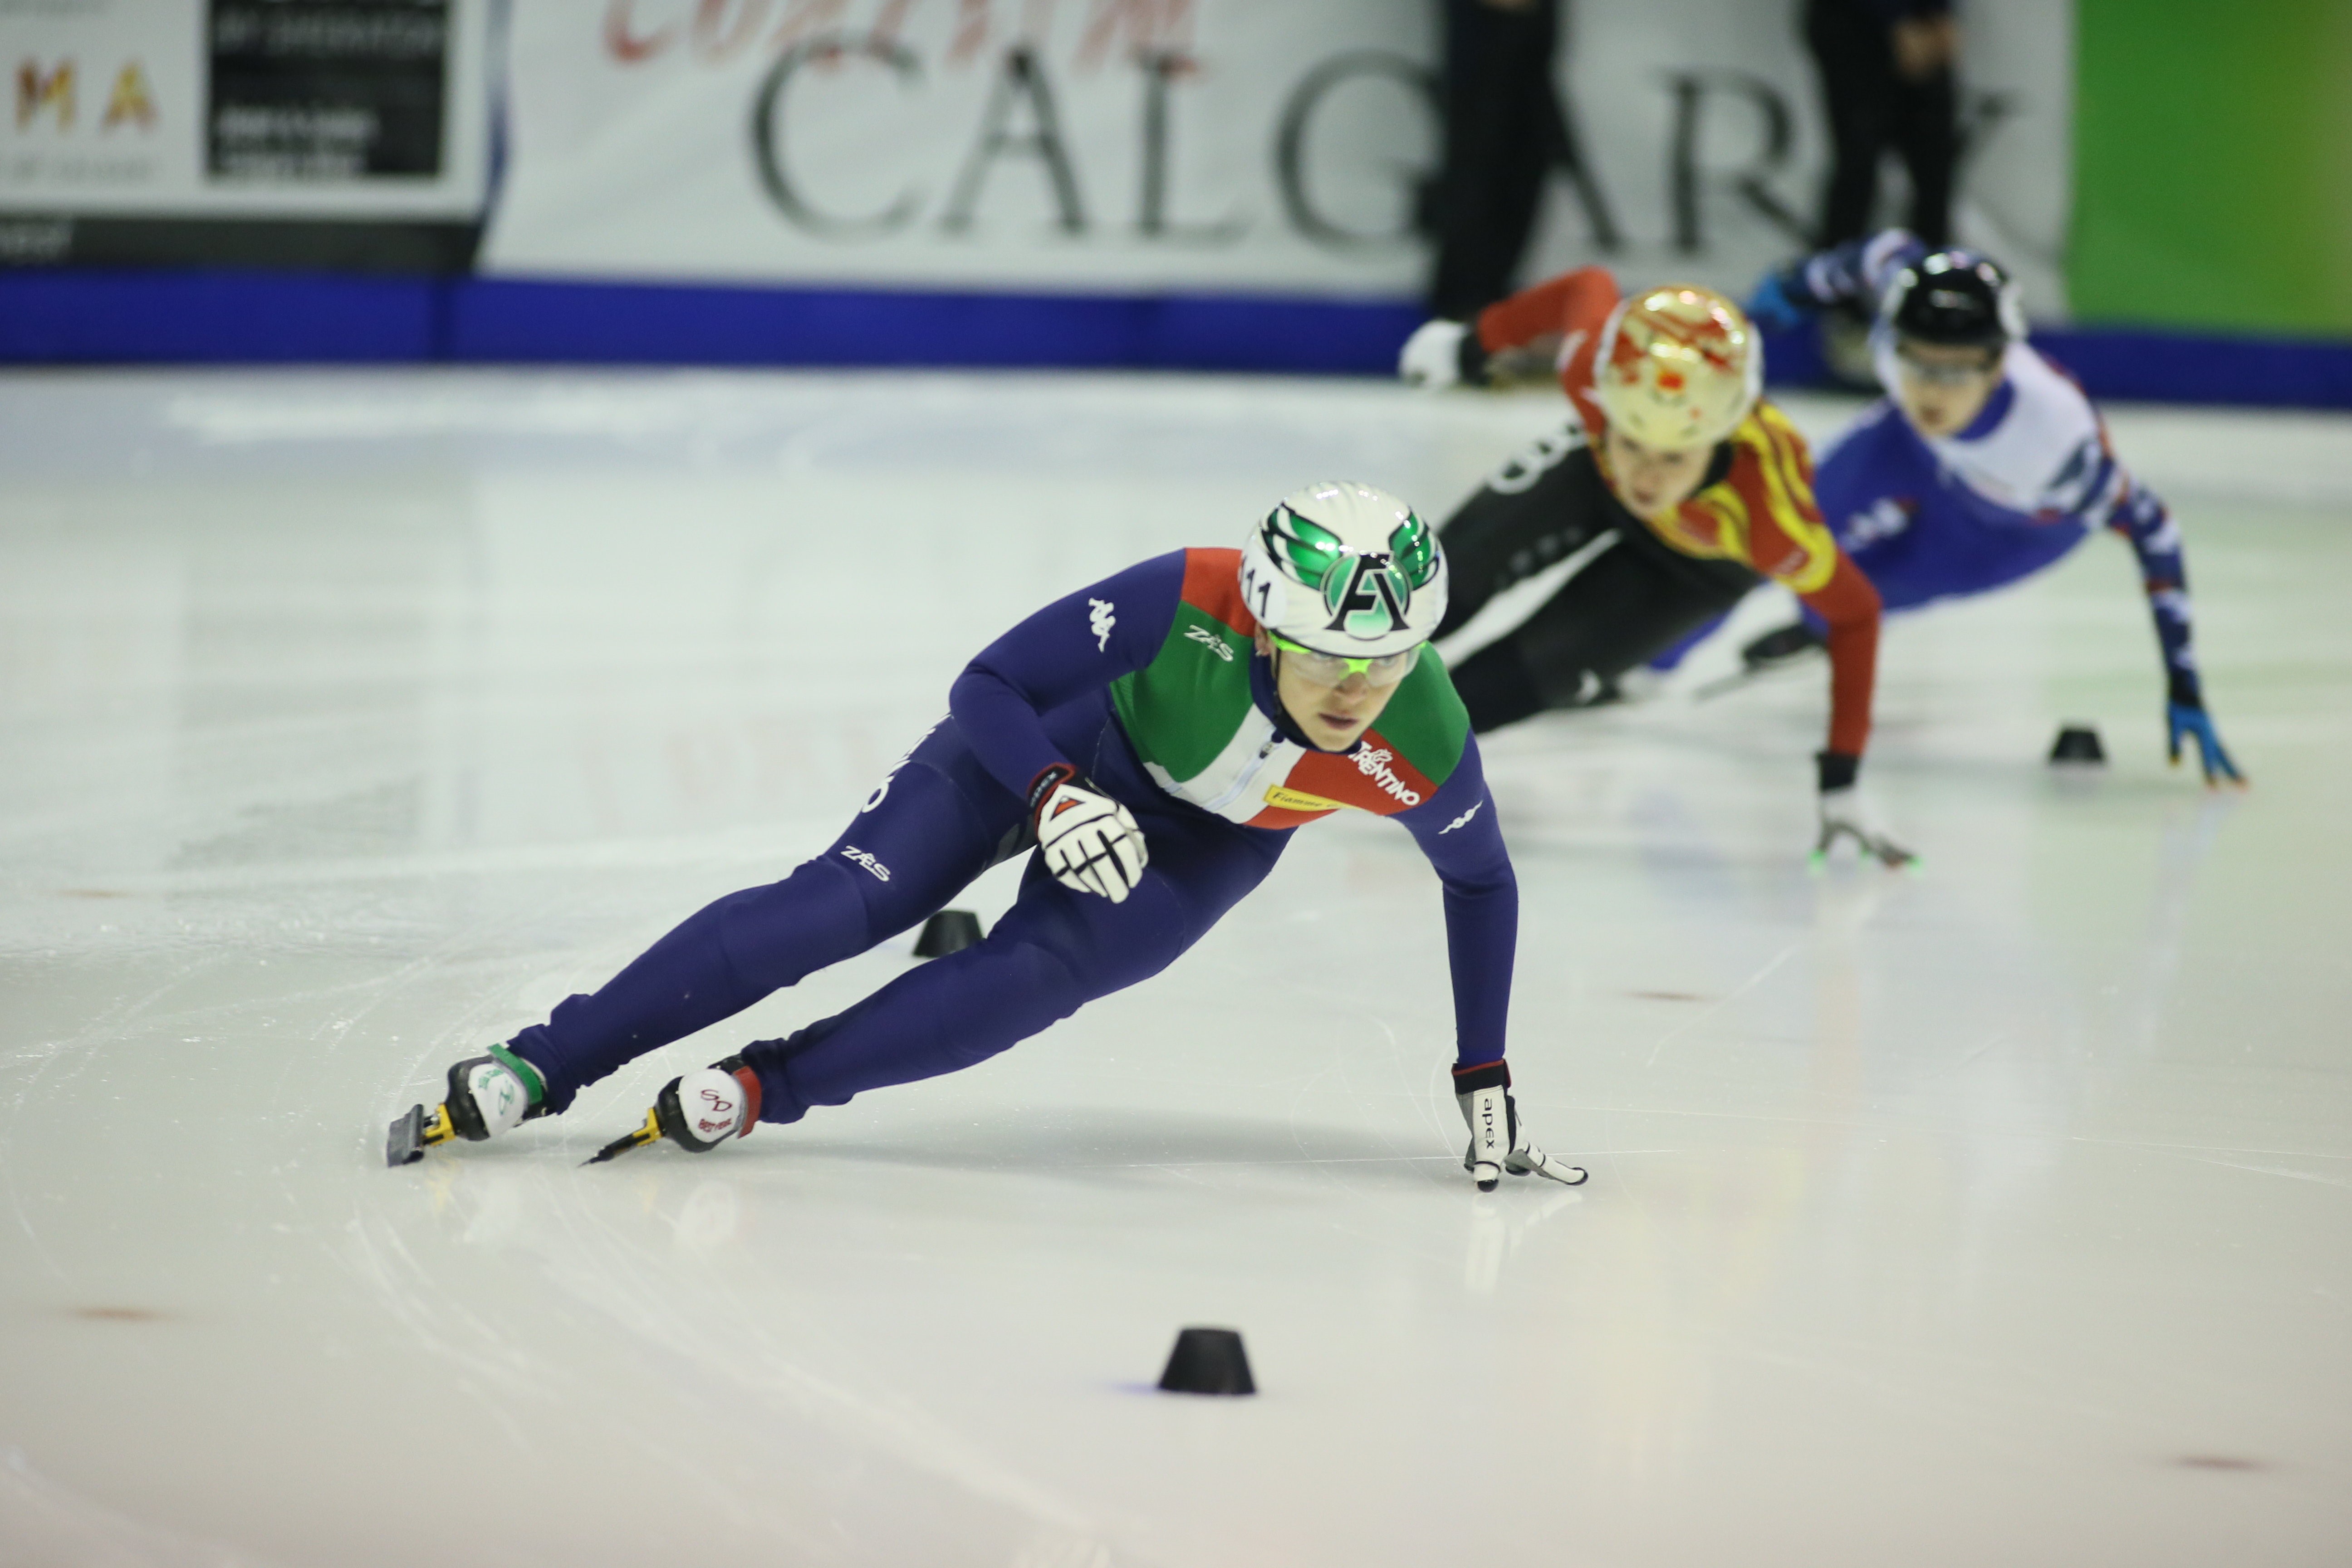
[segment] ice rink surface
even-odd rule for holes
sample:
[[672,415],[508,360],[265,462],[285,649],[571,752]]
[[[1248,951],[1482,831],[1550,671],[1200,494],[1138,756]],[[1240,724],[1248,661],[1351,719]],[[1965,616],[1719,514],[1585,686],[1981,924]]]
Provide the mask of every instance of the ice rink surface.
[[[2218,795],[2163,764],[2154,639],[2127,550],[2103,537],[2026,587],[1891,626],[1868,780],[1926,870],[1806,869],[1826,679],[1820,666],[1698,702],[1730,651],[1709,647],[1655,701],[1525,725],[1486,753],[1525,897],[1511,1059],[1538,1142],[1592,1168],[1580,1191],[1519,1181],[1480,1198],[1462,1173],[1437,889],[1404,833],[1363,818],[1304,830],[1270,882],[1171,971],[966,1074],[869,1096],[696,1159],[666,1145],[583,1171],[671,1074],[837,1009],[914,961],[878,950],[590,1089],[564,1119],[386,1170],[386,1119],[438,1091],[441,1069],[600,981],[680,916],[821,849],[930,721],[966,657],[1045,599],[1167,547],[1229,543],[1284,490],[1325,476],[1378,482],[1438,517],[1562,406],[1553,395],[1424,399],[1374,384],[1095,377],[302,373],[0,376],[0,1563],[1184,1565],[2341,1564],[2352,1552],[2352,422],[2317,417],[2124,411],[2116,443],[2184,521],[2212,708],[2255,786]],[[1184,1324],[1241,1328],[1263,1393],[1250,1401],[1150,1391]],[[2097,723],[2112,765],[2062,778],[2041,760],[2062,720]],[[967,900],[992,919],[1012,890],[1000,870]],[[1854,405],[1796,403],[1817,438]]]

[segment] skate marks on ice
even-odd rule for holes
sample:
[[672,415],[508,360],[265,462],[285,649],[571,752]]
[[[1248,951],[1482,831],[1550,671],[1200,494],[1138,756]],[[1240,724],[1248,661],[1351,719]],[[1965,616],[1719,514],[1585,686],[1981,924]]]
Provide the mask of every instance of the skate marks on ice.
[[1105,1106],[1057,1108],[1036,1115],[938,1122],[919,1116],[876,1139],[845,1140],[817,1126],[806,1128],[786,1157],[793,1160],[972,1174],[998,1172],[1113,1187],[1146,1175],[1180,1174],[1210,1167],[1291,1168],[1345,1176],[1349,1182],[1400,1183],[1419,1188],[1457,1157],[1419,1147],[1407,1149],[1364,1128],[1209,1111],[1185,1112]]
[[[941,1534],[961,1541],[971,1561],[1010,1560],[1025,1549],[1097,1559],[1105,1532],[1134,1521],[1104,1520],[1000,1447],[938,1414],[902,1373],[843,1347],[784,1282],[739,1267],[763,1218],[789,1202],[753,1177],[687,1170],[579,1171],[541,1152],[530,1161],[429,1163],[401,1173],[423,1178],[407,1204],[363,1205],[350,1230],[345,1266],[449,1378],[452,1410],[506,1427],[516,1448],[557,1462],[568,1493],[585,1454],[617,1476],[652,1477],[663,1513],[683,1508],[713,1525],[705,1541],[720,1561],[821,1561],[880,1565],[926,1558]],[[670,1527],[602,1511],[594,1554],[659,1552]],[[486,1290],[509,1304],[537,1302],[528,1332],[476,1310]],[[1119,1562],[1158,1561],[1124,1552]]]
[[267,1560],[224,1545],[194,1540],[140,1523],[75,1491],[37,1468],[22,1448],[0,1446],[0,1563],[31,1568],[273,1568]]
[[[662,1148],[591,1173],[570,1168],[719,1042],[688,1042],[592,1089],[568,1117],[383,1171],[383,1120],[709,898],[777,876],[834,833],[938,710],[945,680],[1014,613],[1160,548],[1218,542],[1303,478],[1354,471],[1440,515],[1558,405],[1225,379],[555,376],[20,377],[1,433],[7,664],[0,952],[16,967],[0,1063],[0,1404],[39,1481],[159,1533],[278,1563],[413,1563],[417,1508],[438,1508],[446,1561],[663,1559],[693,1519],[698,1560],[1089,1568],[1557,1558],[1656,1567],[1780,1560],[2321,1561],[2342,1541],[2345,1100],[2338,1026],[2347,746],[2341,517],[2263,511],[2222,429],[2199,454],[2117,438],[2190,530],[2210,688],[2259,788],[2218,816],[2162,769],[2143,602],[2108,541],[2029,585],[1890,627],[1871,775],[1931,872],[1882,889],[1848,868],[1804,879],[1822,690],[1796,677],[1702,709],[1671,700],[1544,721],[1484,748],[1519,864],[1524,920],[1512,1056],[1536,1141],[1592,1168],[1591,1188],[1469,1191],[1446,1084],[1441,917],[1423,864],[1391,824],[1304,833],[1267,885],[1171,973],[985,1066],[692,1157]],[[1265,1392],[1244,1412],[1133,1395],[1186,1321],[1243,1328]],[[878,953],[742,1018],[724,1045],[790,1032],[904,970]],[[852,583],[877,527],[905,539],[903,634],[877,639]],[[2062,787],[2040,763],[2056,721],[2082,717],[2111,740],[2108,777]],[[1377,908],[1386,942],[1370,964],[1346,922]],[[73,1318],[75,1306],[159,1311],[155,1321]],[[2222,488],[2190,506],[2192,458]]]

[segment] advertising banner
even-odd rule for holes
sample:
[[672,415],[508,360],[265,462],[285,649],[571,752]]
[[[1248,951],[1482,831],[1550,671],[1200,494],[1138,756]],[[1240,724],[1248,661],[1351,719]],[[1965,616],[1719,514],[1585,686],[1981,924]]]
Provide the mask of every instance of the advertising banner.
[[317,259],[379,266],[402,226],[450,227],[469,237],[478,225],[488,185],[489,0],[0,0],[0,66],[8,71],[9,112],[0,118],[0,257],[16,261],[292,259],[325,228],[346,237]]
[[[1213,290],[1395,299],[1417,293],[1429,262],[1413,215],[1439,142],[1433,93],[1439,6],[1428,0],[516,0],[509,47],[512,157],[483,257],[486,270],[533,276],[1056,291]],[[1740,289],[1809,238],[1826,154],[1813,73],[1801,44],[1796,0],[1570,0],[1558,76],[1580,163],[1558,171],[1533,268],[1599,258],[1634,277],[1684,275]],[[1985,0],[1966,9],[1965,111],[1972,152],[1963,179],[1960,231],[2017,266],[2042,316],[2062,314],[2073,7],[2042,0]]]

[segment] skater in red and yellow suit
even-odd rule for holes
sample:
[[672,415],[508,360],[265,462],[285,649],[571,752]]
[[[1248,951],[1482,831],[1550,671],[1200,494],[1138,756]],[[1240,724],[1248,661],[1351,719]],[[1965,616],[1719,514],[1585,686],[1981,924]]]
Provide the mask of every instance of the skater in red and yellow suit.
[[1400,372],[1425,386],[1484,382],[1497,357],[1543,355],[1556,367],[1577,419],[1504,467],[1441,528],[1455,584],[1442,638],[1460,629],[1499,592],[1575,555],[1582,563],[1526,621],[1456,666],[1455,682],[1478,731],[1492,730],[1548,709],[1583,706],[1615,695],[1618,679],[1717,618],[1766,577],[1789,586],[1825,624],[1832,672],[1827,745],[1817,756],[1822,849],[1843,836],[1891,865],[1910,858],[1872,823],[1854,789],[1869,731],[1881,605],[1874,587],[1839,547],[1813,501],[1811,460],[1801,435],[1760,395],[1761,351],[1752,326],[1727,298],[1696,285],[1663,285],[1623,299],[1608,271],[1586,267],[1488,306],[1473,323],[1429,321],[1404,346]]

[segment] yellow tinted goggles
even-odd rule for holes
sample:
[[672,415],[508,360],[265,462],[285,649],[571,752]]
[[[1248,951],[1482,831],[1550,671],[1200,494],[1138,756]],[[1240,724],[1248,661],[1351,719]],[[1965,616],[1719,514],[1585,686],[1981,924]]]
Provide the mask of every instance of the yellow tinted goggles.
[[1318,685],[1338,686],[1353,675],[1361,675],[1373,688],[1387,687],[1400,682],[1416,665],[1421,648],[1419,645],[1402,653],[1369,658],[1328,655],[1307,647],[1279,635],[1268,633],[1272,642],[1297,673]]

